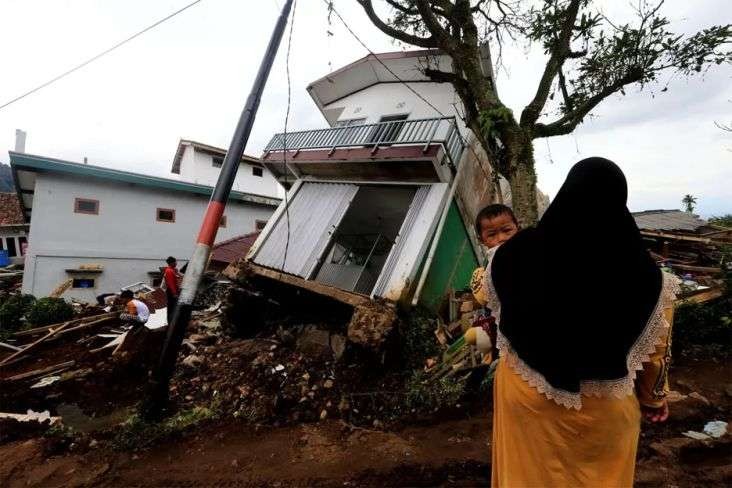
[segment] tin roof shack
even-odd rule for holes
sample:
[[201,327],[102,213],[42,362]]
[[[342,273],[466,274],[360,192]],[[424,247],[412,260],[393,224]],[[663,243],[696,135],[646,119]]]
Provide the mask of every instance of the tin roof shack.
[[7,251],[8,263],[19,264],[23,262],[23,257],[26,251],[29,228],[29,225],[25,222],[18,197],[16,193],[0,193],[0,250]]
[[[431,50],[378,54],[388,70],[371,54],[310,84],[308,91],[331,127],[275,135],[266,147],[261,161],[290,190],[247,255],[254,273],[357,304],[374,298],[407,305],[415,301],[436,312],[446,304],[450,290],[467,288],[472,271],[483,261],[483,250],[473,231],[473,219],[481,207],[495,200],[495,184],[486,161],[460,117],[460,102],[451,84],[431,82],[418,68],[432,62],[449,71],[450,59]],[[389,70],[408,83],[400,83]],[[433,239],[437,240],[431,254]],[[471,150],[465,144],[477,146]]]
[[656,260],[672,270],[683,279],[686,287],[685,298],[698,302],[704,302],[721,296],[724,290],[723,273],[727,271],[729,256],[725,257],[724,249],[732,245],[732,229],[713,225],[693,214],[678,210],[652,210],[632,213],[634,218],[649,249]]

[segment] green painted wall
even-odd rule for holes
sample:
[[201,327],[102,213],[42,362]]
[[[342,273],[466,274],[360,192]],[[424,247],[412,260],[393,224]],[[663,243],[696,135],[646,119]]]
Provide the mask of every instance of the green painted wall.
[[420,304],[436,313],[449,293],[449,289],[461,290],[469,287],[469,282],[473,272],[479,265],[469,240],[468,235],[457,206],[453,200],[450,205],[448,215],[439,240],[434,259],[431,265],[420,299]]

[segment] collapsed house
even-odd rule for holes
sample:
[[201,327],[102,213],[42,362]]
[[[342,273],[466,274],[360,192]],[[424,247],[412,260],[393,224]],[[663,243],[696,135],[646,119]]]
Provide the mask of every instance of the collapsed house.
[[419,68],[430,63],[450,71],[450,58],[432,50],[369,55],[310,84],[308,90],[330,127],[274,135],[264,151],[262,162],[289,191],[246,257],[255,274],[348,301],[355,296],[405,304],[418,303],[436,312],[445,305],[449,291],[466,288],[472,271],[484,261],[484,253],[472,225],[479,209],[502,198],[484,153],[462,121],[460,100],[451,84],[431,82]]
[[[136,283],[156,286],[160,279],[160,268],[168,255],[177,257],[183,265],[192,252],[197,231],[226,151],[184,139],[179,143],[169,179],[19,152],[10,152],[11,165],[24,219],[30,226],[22,292],[38,296],[54,295],[93,303],[98,295],[118,292],[123,287]],[[247,231],[252,232],[264,227],[279,202],[279,185],[272,174],[254,158],[244,156],[226,211],[219,224],[219,240],[226,240]]]
[[4,251],[7,253],[8,263],[0,263],[0,267],[9,263],[16,264],[22,263],[25,255],[28,241],[29,226],[23,217],[18,197],[15,193],[0,193],[0,251]]

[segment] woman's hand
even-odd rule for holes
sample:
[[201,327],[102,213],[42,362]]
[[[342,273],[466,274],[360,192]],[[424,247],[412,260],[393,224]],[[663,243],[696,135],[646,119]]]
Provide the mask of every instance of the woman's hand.
[[669,410],[668,403],[665,399],[660,407],[649,407],[641,405],[641,410],[644,418],[649,421],[653,423],[659,423],[664,422],[668,419],[669,415]]

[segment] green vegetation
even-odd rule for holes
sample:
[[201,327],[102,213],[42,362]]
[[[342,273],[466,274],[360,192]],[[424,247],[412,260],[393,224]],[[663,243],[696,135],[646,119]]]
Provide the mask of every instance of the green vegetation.
[[725,214],[718,216],[714,216],[708,219],[708,223],[715,225],[732,228],[732,214]]
[[22,324],[22,319],[27,313],[36,300],[32,295],[12,295],[0,307],[0,340],[7,338],[11,334],[21,328]]
[[26,317],[28,323],[37,326],[51,325],[69,320],[73,317],[73,310],[72,306],[61,298],[56,298],[46,297],[35,301],[28,311]]
[[182,411],[158,423],[147,423],[137,414],[130,417],[121,427],[112,441],[113,446],[120,450],[128,450],[145,448],[173,435],[181,433],[203,422],[217,417],[216,408],[196,407]]

